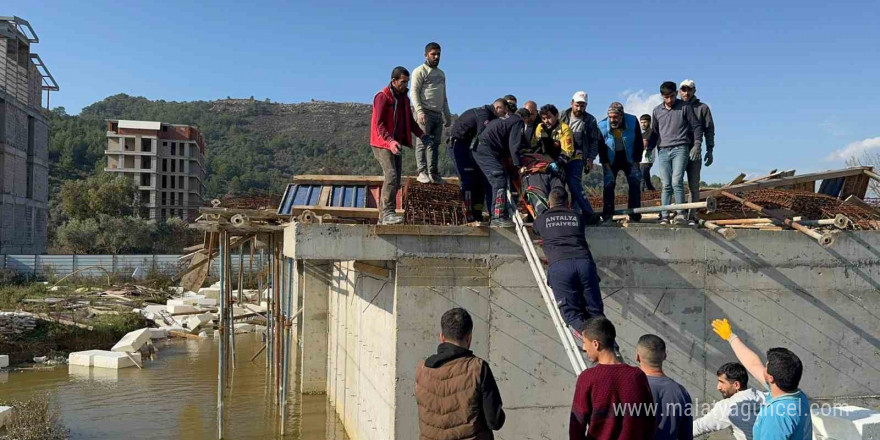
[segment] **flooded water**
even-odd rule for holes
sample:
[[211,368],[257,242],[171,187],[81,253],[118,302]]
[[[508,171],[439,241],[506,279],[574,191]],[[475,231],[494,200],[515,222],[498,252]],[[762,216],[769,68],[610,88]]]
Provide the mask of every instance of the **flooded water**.
[[[25,399],[40,393],[48,393],[56,407],[60,408],[63,422],[71,429],[71,439],[102,439],[147,440],[165,439],[200,440],[217,438],[217,346],[213,340],[175,340],[157,344],[159,351],[157,360],[147,360],[143,370],[132,368],[117,370],[71,366],[62,366],[54,369],[0,373],[0,399]],[[342,427],[323,395],[311,396],[290,392],[283,436],[266,381],[265,355],[261,354],[253,363],[247,361],[263,346],[258,334],[236,335],[237,360],[229,398],[225,406],[226,416],[224,439],[347,440]],[[291,379],[291,391],[299,388]]]

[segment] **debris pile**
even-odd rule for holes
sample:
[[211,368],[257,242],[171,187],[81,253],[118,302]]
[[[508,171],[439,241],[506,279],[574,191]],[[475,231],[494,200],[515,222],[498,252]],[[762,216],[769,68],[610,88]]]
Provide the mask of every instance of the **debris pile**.
[[413,225],[467,225],[467,216],[458,185],[446,183],[440,184],[424,184],[411,179],[404,185],[404,224]]
[[[852,222],[852,226],[856,229],[871,230],[880,230],[880,215],[864,207],[821,194],[792,190],[770,189],[763,189],[745,193],[737,194],[739,197],[768,209],[785,209],[793,212],[805,219],[811,220],[832,219],[839,215],[844,215]],[[753,216],[756,212],[742,204],[726,197],[719,197],[716,212],[742,217]]]
[[[661,196],[661,191],[656,190],[654,191],[643,191],[641,194],[641,198],[642,206],[648,206],[659,203]],[[604,205],[603,196],[599,195],[587,197],[591,205],[596,211],[600,211]],[[616,194],[614,202],[616,206],[627,205],[628,199],[628,194]],[[656,203],[647,203],[649,202],[658,202]]]
[[34,316],[29,313],[17,312],[0,312],[0,335],[16,335],[24,333],[34,329],[36,324],[36,320]]

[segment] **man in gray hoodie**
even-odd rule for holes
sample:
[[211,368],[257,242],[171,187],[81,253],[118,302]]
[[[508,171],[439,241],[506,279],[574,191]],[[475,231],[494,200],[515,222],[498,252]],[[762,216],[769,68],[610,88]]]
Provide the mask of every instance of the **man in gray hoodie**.
[[[713,162],[714,137],[715,133],[714,127],[714,123],[711,111],[708,105],[700,101],[695,95],[696,91],[695,82],[689,79],[686,79],[680,83],[680,97],[684,102],[692,107],[697,118],[702,128],[705,139],[706,152],[704,160],[705,166],[710,166]],[[691,202],[699,201],[701,167],[703,166],[702,158],[699,151],[694,152],[692,148],[686,171]],[[688,214],[688,225],[696,226],[696,210],[691,209]]]

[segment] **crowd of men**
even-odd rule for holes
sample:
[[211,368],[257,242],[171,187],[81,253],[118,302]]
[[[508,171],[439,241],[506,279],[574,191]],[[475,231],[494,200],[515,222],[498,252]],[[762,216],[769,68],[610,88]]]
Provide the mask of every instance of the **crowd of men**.
[[[717,369],[718,389],[722,397],[706,414],[698,414],[687,389],[665,374],[666,342],[655,334],[646,334],[638,339],[632,367],[620,352],[614,325],[605,317],[597,269],[585,237],[585,225],[613,221],[617,175],[624,174],[628,185],[628,207],[639,207],[642,190],[654,190],[650,170],[655,166],[661,182],[662,204],[685,202],[684,177],[686,173],[690,200],[698,200],[701,167],[713,164],[714,126],[710,109],[695,96],[695,81],[663,82],[659,88],[664,102],[640,118],[626,112],[621,102],[610,103],[602,121],[587,113],[588,95],[582,90],[573,94],[569,107],[561,112],[556,106],[528,101],[518,109],[516,96],[507,95],[489,104],[466,110],[453,123],[446,94],[446,75],[439,67],[441,48],[436,42],[425,47],[425,62],[413,71],[411,92],[409,70],[399,66],[392,71],[390,84],[376,95],[373,106],[371,144],[385,176],[380,203],[381,223],[391,224],[403,221],[395,212],[396,194],[401,182],[401,147],[411,147],[414,134],[419,183],[441,183],[437,162],[444,128],[448,129],[447,149],[459,175],[462,195],[470,220],[482,220],[487,211],[494,227],[510,226],[507,192],[511,184],[524,195],[535,217],[532,229],[541,239],[549,264],[547,278],[564,321],[593,365],[577,376],[569,424],[569,438],[581,440],[688,440],[705,433],[731,427],[736,440],[808,440],[813,436],[808,399],[798,386],[804,369],[799,358],[786,348],[769,349],[766,363],[734,334],[726,318],[712,321],[714,332],[729,343],[739,362],[729,362]],[[417,366],[415,394],[418,405],[421,440],[493,439],[493,431],[503,428],[506,419],[500,392],[488,363],[470,351],[474,321],[466,310],[457,307],[443,314],[438,351]],[[603,212],[596,215],[584,193],[582,178],[598,157],[604,179]],[[661,213],[662,223],[694,224],[694,212]],[[749,387],[749,374],[761,381],[770,392],[765,393]],[[639,214],[632,214],[629,220],[640,221]]]
[[[717,389],[722,397],[704,414],[699,414],[686,388],[665,374],[663,366],[667,356],[666,341],[653,333],[641,336],[636,345],[635,366],[624,363],[616,349],[616,328],[605,316],[594,316],[583,322],[580,330],[584,351],[593,365],[579,375],[576,382],[569,422],[569,440],[692,440],[695,436],[730,428],[736,440],[812,440],[812,422],[808,397],[798,388],[804,367],[797,355],[785,348],[772,348],[766,352],[766,363],[734,334],[726,318],[711,322],[715,333],[729,343],[739,362],[724,363],[717,371]],[[416,371],[415,396],[418,404],[420,439],[427,440],[493,439],[493,431],[502,429],[506,419],[500,392],[488,363],[470,351],[473,327],[472,317],[464,308],[448,310],[441,318],[440,344],[435,354],[420,362]],[[749,374],[763,382],[768,393],[749,387]]]
[[[442,183],[438,164],[439,151],[443,142],[460,178],[460,188],[469,221],[482,221],[486,211],[493,227],[512,227],[507,194],[511,185],[526,198],[533,214],[537,216],[547,210],[550,193],[557,188],[568,192],[571,208],[589,225],[613,220],[617,176],[622,172],[628,183],[628,208],[640,207],[642,189],[654,190],[649,170],[655,165],[661,182],[661,198],[664,205],[685,203],[684,178],[686,172],[691,201],[699,199],[700,167],[712,165],[714,144],[714,124],[709,107],[695,96],[696,86],[693,80],[683,80],[679,86],[668,80],[659,87],[664,102],[640,117],[627,113],[619,101],[610,104],[603,119],[599,120],[587,112],[588,96],[583,90],[574,93],[567,108],[561,112],[554,104],[541,105],[529,100],[519,109],[515,95],[507,95],[487,105],[465,110],[454,123],[447,98],[445,73],[440,69],[441,46],[433,42],[425,46],[425,62],[413,70],[412,77],[406,68],[399,66],[392,70],[390,84],[375,95],[371,123],[371,144],[373,153],[383,170],[384,180],[379,203],[381,224],[395,224],[404,221],[395,211],[396,197],[401,181],[402,147],[414,147],[419,183]],[[584,192],[583,175],[591,170],[597,157],[602,167],[604,183],[602,214],[595,213]],[[660,223],[696,224],[695,212],[661,213]],[[640,214],[630,214],[630,221],[640,221]],[[448,129],[447,138],[442,137],[444,128]],[[706,147],[705,156],[702,148],[704,136]]]

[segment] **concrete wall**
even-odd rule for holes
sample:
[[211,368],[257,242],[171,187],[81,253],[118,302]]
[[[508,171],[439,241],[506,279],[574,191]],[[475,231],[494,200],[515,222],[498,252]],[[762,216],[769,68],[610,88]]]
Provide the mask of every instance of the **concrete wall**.
[[333,264],[328,317],[329,327],[327,387],[328,397],[352,440],[383,440],[394,438],[393,434],[395,411],[395,376],[394,283],[360,275],[353,269],[350,262],[338,262]]
[[[796,231],[744,231],[729,243],[703,230],[636,227],[588,229],[588,239],[600,270],[607,316],[616,324],[623,354],[634,363],[634,344],[643,333],[656,333],[666,340],[668,349],[667,374],[685,385],[695,399],[716,400],[714,372],[721,364],[735,359],[728,346],[712,333],[709,322],[716,317],[728,317],[743,340],[762,354],[770,347],[785,346],[799,355],[806,366],[802,387],[811,397],[860,396],[880,393],[880,232],[841,233],[835,245],[827,250]],[[328,378],[327,387],[349,433],[355,438],[373,438],[379,424],[352,417],[351,403],[370,402],[372,418],[387,421],[391,411],[394,431],[383,438],[415,439],[418,432],[414,395],[414,370],[418,361],[434,352],[438,340],[440,315],[456,305],[469,309],[475,320],[473,352],[489,361],[501,389],[509,420],[497,438],[564,438],[575,378],[512,231],[493,231],[489,237],[422,237],[377,235],[369,226],[297,225],[286,233],[285,253],[302,258],[330,258],[338,254],[347,259],[382,259],[397,262],[393,285],[353,274],[350,263],[336,263],[330,296]],[[373,349],[371,365],[358,357]],[[376,396],[365,399],[362,391],[376,389]]]

